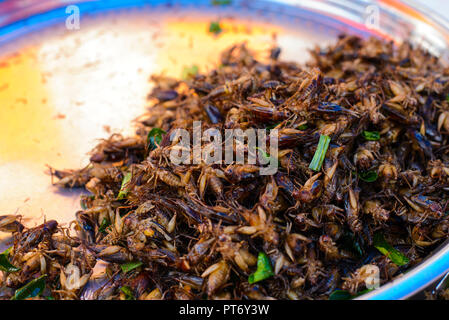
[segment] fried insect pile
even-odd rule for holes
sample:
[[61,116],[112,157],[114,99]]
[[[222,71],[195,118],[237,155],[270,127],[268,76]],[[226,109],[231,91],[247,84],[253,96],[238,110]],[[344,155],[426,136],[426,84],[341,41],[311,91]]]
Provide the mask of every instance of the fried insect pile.
[[[406,43],[399,46],[377,39],[364,40],[353,36],[341,36],[333,46],[311,50],[311,60],[304,66],[278,60],[280,50],[276,47],[262,63],[243,45],[237,45],[222,53],[220,67],[206,74],[192,74],[183,80],[153,77],[155,86],[149,97],[151,108],[138,121],[135,137],[110,136],[92,151],[90,164],[81,170],[67,171],[51,170],[60,187],[85,187],[91,194],[82,197],[82,210],[76,213],[75,236],[52,220],[34,229],[25,228],[11,216],[2,218],[0,227],[14,234],[14,245],[6,256],[17,271],[4,273],[2,285],[4,297],[10,297],[29,281],[45,275],[45,292],[57,299],[81,298],[96,261],[100,259],[109,263],[104,276],[107,281],[90,296],[95,299],[323,299],[335,297],[336,291],[351,298],[370,289],[369,284],[377,278],[380,284],[390,281],[420,261],[447,237],[449,230],[447,207],[449,184],[448,136],[449,132],[449,70],[435,57]],[[174,165],[168,156],[176,145],[169,137],[176,128],[191,129],[194,121],[202,121],[204,129],[279,129],[278,172],[270,176],[260,176],[258,165],[210,164]],[[310,164],[317,153],[324,158],[317,167]],[[321,140],[329,143],[323,150]]]

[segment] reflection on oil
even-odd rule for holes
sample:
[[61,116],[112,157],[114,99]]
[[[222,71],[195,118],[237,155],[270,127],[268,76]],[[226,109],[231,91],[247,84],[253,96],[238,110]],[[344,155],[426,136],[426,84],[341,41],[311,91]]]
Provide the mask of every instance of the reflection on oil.
[[175,77],[179,77],[183,68],[193,65],[198,65],[202,72],[213,66],[219,65],[219,53],[237,43],[246,42],[250,48],[259,53],[259,58],[263,59],[268,49],[275,44],[275,37],[281,30],[281,28],[264,24],[250,24],[235,20],[220,20],[220,26],[223,31],[217,36],[213,35],[208,31],[211,20],[203,20],[180,20],[171,19],[166,23],[165,27],[160,35],[156,34],[156,39],[160,36],[164,37],[157,62],[158,68],[161,72],[169,76]]
[[36,50],[28,49],[1,62],[0,73],[1,84],[0,97],[1,106],[0,111],[0,119],[2,119],[0,131],[0,165],[13,161],[22,160],[37,161],[44,154],[49,152],[60,144],[59,124],[52,120],[54,116],[47,92],[42,74],[37,63]]

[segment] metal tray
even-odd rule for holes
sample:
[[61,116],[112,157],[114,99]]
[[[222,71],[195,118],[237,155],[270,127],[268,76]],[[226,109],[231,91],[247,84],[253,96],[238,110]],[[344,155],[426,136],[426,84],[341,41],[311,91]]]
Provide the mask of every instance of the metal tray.
[[[79,209],[79,191],[61,191],[52,186],[50,177],[46,172],[46,164],[58,168],[80,168],[88,163],[88,153],[100,139],[108,137],[111,132],[132,133],[132,121],[145,110],[147,93],[152,89],[148,78],[153,74],[163,73],[178,77],[183,67],[195,64],[205,71],[218,61],[220,51],[236,42],[247,41],[250,47],[261,52],[276,42],[282,47],[282,59],[302,62],[308,57],[307,49],[330,42],[340,33],[354,33],[364,37],[373,35],[399,42],[405,39],[425,47],[448,62],[449,24],[435,13],[418,7],[411,1],[404,2],[392,0],[370,1],[355,1],[233,0],[229,6],[214,6],[211,0],[184,1],[144,0],[73,1],[53,0],[0,1],[0,160],[0,213],[20,213],[28,226],[36,225],[44,219],[56,219],[66,224],[73,219],[75,211]],[[444,244],[423,262],[399,278],[360,298],[365,299],[403,299],[411,296],[438,279],[449,270],[449,245]],[[211,20],[220,19],[225,32],[216,38],[206,31]],[[80,13],[79,28],[70,20],[78,9]],[[6,246],[10,240],[4,234],[0,234],[1,245]]]

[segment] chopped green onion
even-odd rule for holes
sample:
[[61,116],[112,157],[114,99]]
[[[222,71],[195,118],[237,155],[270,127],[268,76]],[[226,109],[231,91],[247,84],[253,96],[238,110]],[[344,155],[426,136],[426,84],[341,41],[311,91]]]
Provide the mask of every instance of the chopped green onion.
[[85,199],[81,199],[80,201],[80,205],[83,210],[87,210],[88,208],[84,200]]
[[251,284],[264,280],[274,275],[270,260],[266,254],[262,252],[260,252],[258,256],[257,267],[257,268],[256,272],[255,272],[249,276],[248,281]]
[[326,155],[330,142],[331,138],[329,136],[325,135],[320,135],[320,137],[318,145],[313,158],[309,166],[309,169],[316,171],[320,171]]
[[149,145],[149,149],[152,150],[156,149],[160,144],[162,140],[162,135],[167,133],[162,129],[160,128],[154,128],[148,133],[147,140],[147,144]]
[[351,232],[346,232],[340,237],[339,242],[340,244],[341,242],[342,247],[355,254],[359,257],[363,257],[363,251],[361,246],[359,242],[356,238],[354,234]]
[[135,261],[133,262],[125,263],[121,265],[121,270],[122,268],[123,273],[127,273],[141,266],[143,263],[139,261]]
[[306,130],[308,128],[307,124],[303,124],[299,126],[296,128],[299,130]]
[[394,263],[399,266],[401,266],[405,265],[409,263],[409,259],[406,256],[396,249],[385,240],[384,236],[380,233],[376,233],[374,236],[374,245],[376,249],[377,249]]
[[199,70],[198,66],[197,65],[193,65],[190,67],[184,67],[183,71],[182,72],[182,79],[187,80],[187,79],[195,77],[198,74]]
[[21,269],[11,264],[9,260],[9,254],[12,248],[13,247],[10,247],[2,253],[0,255],[0,270],[7,272],[16,272],[20,270],[22,270]]
[[259,151],[261,155],[265,160],[268,163],[276,162],[277,161],[276,158],[271,156],[270,154],[258,147],[254,148]]
[[120,191],[117,197],[118,200],[124,199],[128,193],[128,184],[132,177],[132,173],[131,172],[127,172],[124,176],[124,178],[123,178]]
[[103,218],[102,222],[101,223],[99,228],[99,232],[104,233],[106,232],[106,228],[110,226],[110,223],[108,219],[107,218]]
[[10,299],[12,300],[22,300],[38,296],[44,291],[46,284],[46,280],[45,282],[46,275],[42,275],[42,276],[29,282],[24,286],[22,288],[18,289],[15,291],[15,295]]
[[122,286],[120,290],[124,293],[126,301],[127,300],[136,300],[132,292],[132,289],[128,286]]
[[348,291],[344,290],[334,290],[329,296],[329,300],[348,300],[352,299],[352,296]]
[[344,290],[336,290],[329,295],[329,300],[350,300],[360,296],[373,290],[374,289],[366,289],[354,295],[351,295],[348,291]]
[[278,126],[280,123],[276,123],[266,126],[266,128],[267,130],[271,130]]
[[215,22],[211,22],[209,28],[209,32],[211,33],[215,33],[213,34],[217,35],[222,32],[222,29],[219,22],[217,21],[213,21]]
[[378,175],[376,171],[368,171],[366,172],[362,172],[358,173],[359,178],[364,181],[367,182],[373,182],[377,180],[378,179]]
[[223,6],[228,5],[232,3],[232,0],[211,0],[211,4],[217,6]]
[[269,162],[271,158],[271,157],[267,152],[262,149],[258,147],[254,148],[257,150],[258,150],[264,159]]
[[372,141],[376,141],[380,139],[380,133],[377,131],[364,131],[363,130],[362,135],[366,140]]

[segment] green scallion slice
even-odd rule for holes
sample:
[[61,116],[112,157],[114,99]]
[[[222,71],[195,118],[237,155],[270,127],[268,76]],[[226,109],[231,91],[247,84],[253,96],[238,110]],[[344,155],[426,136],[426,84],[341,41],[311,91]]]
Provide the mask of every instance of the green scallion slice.
[[318,145],[313,158],[308,168],[314,171],[320,171],[326,155],[331,139],[329,136],[325,135],[320,135],[320,137]]

